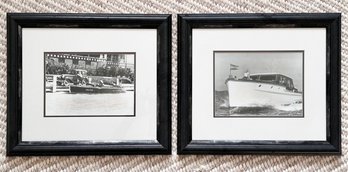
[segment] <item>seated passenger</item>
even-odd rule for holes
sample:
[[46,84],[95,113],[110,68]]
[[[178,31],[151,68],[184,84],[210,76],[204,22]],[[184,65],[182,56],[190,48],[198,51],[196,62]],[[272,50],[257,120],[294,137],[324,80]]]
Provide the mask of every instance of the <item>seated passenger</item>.
[[97,86],[102,87],[104,86],[104,82],[101,80],[100,80]]
[[244,74],[243,78],[241,79],[250,80],[251,80],[250,76],[250,72],[249,74],[248,69]]

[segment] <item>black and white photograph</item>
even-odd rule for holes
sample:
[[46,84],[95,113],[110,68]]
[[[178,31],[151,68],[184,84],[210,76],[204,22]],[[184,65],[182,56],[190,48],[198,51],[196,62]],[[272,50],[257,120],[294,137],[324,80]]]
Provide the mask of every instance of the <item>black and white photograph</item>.
[[45,70],[45,112],[44,116],[49,117],[56,117],[96,116],[135,116],[135,53],[103,52],[44,52]]
[[303,110],[303,87],[304,83],[303,78],[303,65],[304,51],[214,51],[214,117],[304,117]]

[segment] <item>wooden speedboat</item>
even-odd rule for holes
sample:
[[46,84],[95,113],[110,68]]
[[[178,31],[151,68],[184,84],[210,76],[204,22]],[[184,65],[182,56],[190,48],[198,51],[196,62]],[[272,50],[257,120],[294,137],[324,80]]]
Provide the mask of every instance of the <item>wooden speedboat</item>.
[[88,85],[71,85],[70,88],[70,92],[73,93],[107,93],[125,93],[125,90],[123,88],[116,86],[101,86],[103,87]]

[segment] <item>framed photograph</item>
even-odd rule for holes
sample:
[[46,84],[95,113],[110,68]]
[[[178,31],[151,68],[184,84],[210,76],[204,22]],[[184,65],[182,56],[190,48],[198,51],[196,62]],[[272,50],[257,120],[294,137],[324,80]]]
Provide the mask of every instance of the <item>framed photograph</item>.
[[341,105],[340,62],[341,26],[341,14],[334,13],[316,14],[183,14],[178,16],[178,137],[178,154],[223,154],[284,153],[310,153],[341,154],[341,127],[340,123]]
[[48,14],[8,13],[7,18],[7,40],[8,44],[7,75],[7,155],[93,155],[116,154],[171,154],[171,31],[171,15],[162,14],[154,15],[94,14]]
[[303,69],[304,51],[283,51],[276,50],[272,51],[214,51],[214,60],[213,65],[214,71],[214,117],[261,117],[304,117],[303,108]]

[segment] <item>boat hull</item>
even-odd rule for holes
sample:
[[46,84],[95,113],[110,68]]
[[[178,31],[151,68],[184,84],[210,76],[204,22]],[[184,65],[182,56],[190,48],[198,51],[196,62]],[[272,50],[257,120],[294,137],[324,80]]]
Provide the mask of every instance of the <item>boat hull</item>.
[[115,87],[101,87],[85,86],[70,86],[70,92],[73,93],[86,93],[90,94],[97,93],[124,93],[125,91],[124,89]]
[[129,91],[134,91],[134,84],[122,84],[121,86],[124,90]]
[[229,101],[229,107],[248,107],[269,106],[273,106],[290,105],[289,104],[302,102],[302,93],[289,91],[283,86],[267,83],[263,83],[251,81],[228,80],[226,83],[228,87]]

